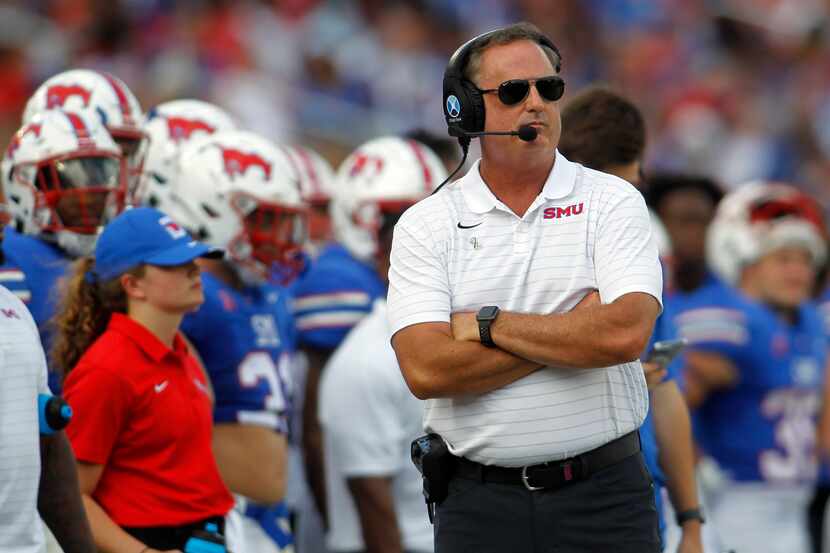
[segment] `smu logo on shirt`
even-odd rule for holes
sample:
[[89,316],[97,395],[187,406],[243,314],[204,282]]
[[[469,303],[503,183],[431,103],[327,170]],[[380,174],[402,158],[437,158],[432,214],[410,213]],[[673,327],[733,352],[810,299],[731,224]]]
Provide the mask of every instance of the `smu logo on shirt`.
[[272,315],[268,314],[251,315],[251,325],[256,337],[256,343],[257,347],[277,347],[281,344],[276,324]]
[[583,203],[576,204],[565,207],[556,207],[546,208],[543,212],[543,219],[557,219],[574,215],[580,215],[583,211]]

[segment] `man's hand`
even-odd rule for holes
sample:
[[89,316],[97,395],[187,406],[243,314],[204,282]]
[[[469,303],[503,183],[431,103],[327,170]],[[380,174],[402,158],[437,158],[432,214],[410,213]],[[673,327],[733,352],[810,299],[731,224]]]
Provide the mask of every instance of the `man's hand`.
[[667,372],[667,368],[657,363],[651,362],[643,362],[642,365],[647,384],[648,389],[651,390],[661,383],[666,376]]

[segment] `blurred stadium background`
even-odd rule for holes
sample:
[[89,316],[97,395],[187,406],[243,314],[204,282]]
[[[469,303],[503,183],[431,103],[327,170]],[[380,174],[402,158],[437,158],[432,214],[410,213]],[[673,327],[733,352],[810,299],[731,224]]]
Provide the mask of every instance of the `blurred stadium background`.
[[529,20],[543,29],[561,47],[570,95],[589,83],[604,82],[631,97],[646,113],[649,131],[647,169],[684,170],[711,175],[728,188],[751,179],[772,178],[796,182],[827,205],[830,200],[830,64],[827,27],[830,2],[823,0],[135,0],[24,0],[0,4],[0,128],[8,138],[17,127],[25,100],[45,78],[70,67],[101,69],[119,75],[138,96],[145,110],[165,100],[193,96],[225,106],[246,126],[277,141],[310,144],[337,164],[351,148],[371,137],[422,127],[444,134],[441,106],[441,77],[449,54],[471,35],[517,20]]

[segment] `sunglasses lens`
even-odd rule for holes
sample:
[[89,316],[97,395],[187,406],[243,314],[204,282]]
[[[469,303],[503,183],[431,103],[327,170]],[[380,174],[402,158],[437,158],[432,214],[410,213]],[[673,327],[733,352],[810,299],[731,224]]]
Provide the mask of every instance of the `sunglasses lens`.
[[498,89],[498,96],[501,102],[507,105],[513,105],[522,101],[527,95],[529,91],[529,84],[527,80],[515,80],[513,81],[508,81],[501,84]]
[[549,77],[551,78],[540,79],[536,82],[536,86],[539,93],[546,101],[554,101],[558,100],[563,96],[564,90],[564,82],[562,79],[555,77]]

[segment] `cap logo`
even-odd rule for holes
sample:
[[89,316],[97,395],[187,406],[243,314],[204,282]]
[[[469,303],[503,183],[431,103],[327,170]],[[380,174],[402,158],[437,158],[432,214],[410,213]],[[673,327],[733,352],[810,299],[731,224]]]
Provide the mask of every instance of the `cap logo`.
[[83,101],[83,106],[88,107],[91,96],[91,91],[79,85],[53,85],[48,88],[46,93],[47,103],[47,108],[50,109],[64,106],[67,99],[73,96],[79,96]]
[[242,176],[247,172],[249,168],[256,166],[261,168],[267,180],[271,178],[271,164],[269,163],[259,155],[255,153],[247,153],[233,149],[221,148],[225,171],[232,179],[238,176]]
[[455,95],[451,95],[447,97],[446,104],[446,109],[447,113],[450,117],[455,118],[459,117],[461,110],[461,105],[459,99]]
[[175,142],[177,142],[189,140],[193,132],[200,131],[210,134],[214,133],[216,128],[203,121],[194,119],[189,119],[181,117],[166,117],[169,137]]
[[158,222],[173,239],[176,240],[180,239],[186,236],[187,234],[185,230],[168,216],[163,216],[165,217],[160,218]]

